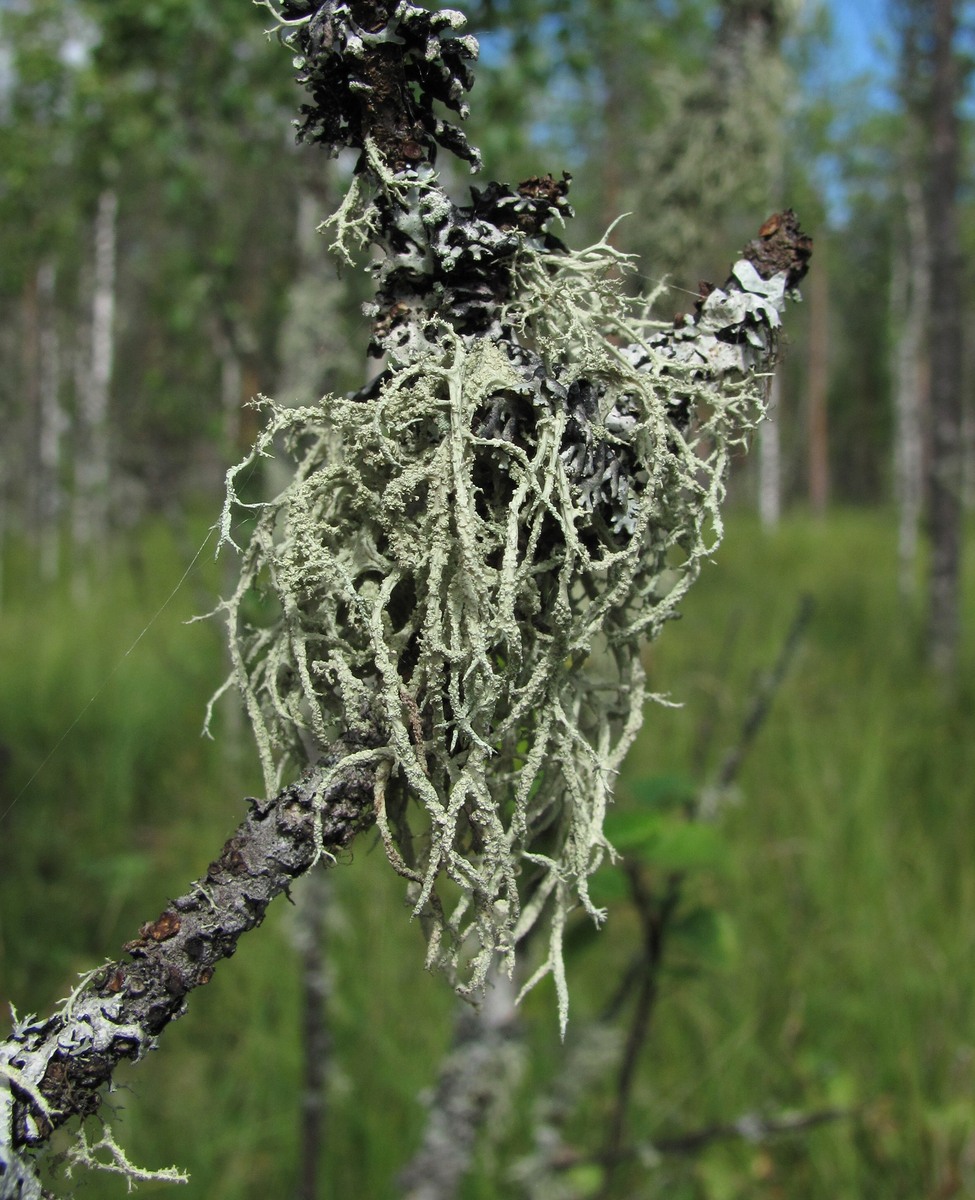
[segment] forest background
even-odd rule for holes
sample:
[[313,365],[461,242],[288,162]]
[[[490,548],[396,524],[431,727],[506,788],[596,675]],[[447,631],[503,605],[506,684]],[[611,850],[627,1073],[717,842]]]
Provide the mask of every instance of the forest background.
[[[648,660],[652,687],[683,707],[654,707],[621,781],[617,835],[638,866],[602,876],[612,919],[598,937],[581,921],[572,944],[573,1019],[564,1049],[545,987],[526,1002],[520,1075],[497,1104],[462,1196],[872,1197],[975,1195],[975,880],[971,553],[960,578],[961,618],[947,667],[930,669],[929,521],[936,396],[946,373],[959,395],[957,500],[970,515],[975,489],[972,347],[948,367],[937,342],[943,327],[972,320],[971,12],[957,7],[958,185],[940,195],[957,217],[955,294],[937,286],[938,179],[932,174],[932,4],[880,4],[875,27],[836,25],[827,5],[745,0],[484,0],[465,9],[483,45],[471,123],[491,178],[572,172],[572,245],[594,241],[624,211],[613,235],[667,315],[692,308],[701,279],[723,280],[729,261],[770,211],[790,204],[816,238],[816,257],[775,386],[775,418],[733,470],[727,541]],[[361,384],[367,334],[356,275],[338,276],[315,227],[335,208],[351,164],[292,143],[295,90],[286,54],[264,40],[262,12],[239,0],[5,0],[0,6],[0,1001],[42,1013],[207,863],[259,783],[256,759],[234,706],[220,708],[216,744],[198,738],[205,701],[227,670],[219,627],[182,622],[210,609],[236,569],[203,544],[221,503],[223,472],[254,440],[257,392],[296,404]],[[121,1097],[116,1131],[137,1161],[190,1169],[188,1195],[221,1198],[298,1194],[392,1198],[428,1118],[418,1094],[432,1086],[452,1035],[453,996],[426,975],[398,885],[366,843],[332,879],[324,925],[310,930],[299,909],[276,913],[194,1003]],[[625,1115],[635,1153],[611,1173],[597,1155],[616,1116],[634,999],[620,988],[642,933],[637,883],[662,898],[675,877],[681,884]],[[729,784],[728,759],[806,594],[815,607],[754,743]],[[301,1151],[301,1094],[310,1046],[326,1034],[325,1121],[310,1173]],[[310,936],[327,963],[328,996],[312,1008]],[[121,1196],[122,1181],[96,1178],[79,1194]],[[563,1159],[544,1160],[553,1127]]]

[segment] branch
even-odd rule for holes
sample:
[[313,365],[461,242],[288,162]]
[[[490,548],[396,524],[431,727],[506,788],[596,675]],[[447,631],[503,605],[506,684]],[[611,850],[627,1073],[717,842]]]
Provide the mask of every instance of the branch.
[[681,901],[682,879],[681,874],[672,874],[669,878],[662,898],[657,898],[649,887],[639,864],[630,862],[627,866],[632,898],[642,927],[641,968],[638,978],[638,993],[619,1064],[615,1092],[605,1137],[607,1170],[601,1194],[608,1194],[612,1180],[613,1168],[619,1160],[638,1066],[649,1032],[659,990],[659,975],[664,956],[666,938],[674,915]]
[[583,1164],[595,1163],[607,1166],[636,1158],[643,1159],[667,1155],[675,1156],[696,1154],[718,1141],[739,1139],[758,1144],[772,1137],[805,1132],[824,1124],[851,1116],[851,1110],[827,1108],[808,1112],[787,1112],[775,1117],[764,1117],[756,1113],[747,1113],[733,1122],[717,1123],[669,1137],[623,1147],[610,1159],[605,1151],[592,1155],[576,1151],[572,1147],[561,1146],[557,1161],[553,1162],[553,1170],[564,1171]]
[[140,929],[138,937],[124,946],[128,956],[89,972],[57,1012],[42,1021],[32,1017],[15,1021],[12,1034],[0,1047],[0,1198],[41,1196],[27,1152],[41,1146],[70,1118],[92,1116],[101,1105],[101,1090],[122,1060],[140,1061],[169,1022],[183,1014],[189,992],[209,982],[219,961],[234,955],[240,936],[262,923],[268,904],[324,856],[327,862],[374,821],[372,753],[353,753],[352,748],[338,742],[329,758],[267,802],[250,799],[252,809],[199,880]]
[[464,1003],[456,1021],[453,1044],[441,1063],[435,1085],[425,1102],[428,1116],[420,1146],[399,1177],[403,1200],[454,1200],[473,1161],[479,1137],[497,1110],[509,1102],[524,1052],[515,1010],[515,992],[511,981],[500,972],[495,972],[480,1012]]
[[717,1141],[733,1139],[742,1139],[755,1143],[764,1141],[771,1137],[807,1131],[827,1123],[849,1117],[851,1111],[837,1108],[829,1108],[808,1112],[785,1113],[777,1117],[764,1117],[750,1112],[732,1123],[718,1123],[655,1141],[652,1148],[660,1154],[680,1155],[697,1153]]
[[[599,1197],[610,1195],[617,1167],[643,1150],[623,1144],[636,1072],[652,1023],[668,934],[682,899],[685,875],[681,870],[669,873],[659,893],[651,887],[641,863],[627,860],[625,866],[630,885],[630,897],[643,930],[640,947],[626,969],[621,982],[603,1012],[599,1024],[604,1027],[617,1017],[623,1006],[635,992],[635,1002],[617,1067],[615,1092],[601,1150],[586,1156],[558,1141],[553,1142],[535,1170],[560,1170],[581,1162],[601,1163],[605,1172]],[[702,798],[692,815],[698,820],[713,817],[716,806],[714,798],[732,785],[749,750],[768,717],[774,701],[793,662],[813,612],[812,598],[803,595],[772,668],[756,682],[735,742],[726,752],[712,784],[702,790]],[[737,1136],[758,1138],[770,1133],[801,1129],[844,1114],[830,1109],[823,1113],[790,1115],[768,1123],[750,1114],[731,1124],[716,1125],[673,1138],[652,1142],[655,1153],[691,1153],[716,1139]],[[703,746],[695,754],[702,761],[708,756]]]
[[[718,383],[729,375],[771,370],[777,358],[777,339],[786,298],[795,297],[796,289],[807,272],[813,249],[813,239],[802,231],[794,210],[788,209],[767,217],[756,237],[744,247],[721,288],[703,280],[699,285],[700,298],[693,313],[676,317],[673,328],[650,340],[649,344],[658,354],[690,367],[705,378]],[[643,361],[650,362],[650,356],[644,352]]]
[[[332,730],[363,722],[363,697],[384,745],[332,747],[323,766],[253,810],[200,881],[142,928],[122,959],[91,972],[54,1016],[18,1021],[0,1052],[0,1200],[42,1195],[30,1153],[71,1117],[94,1113],[119,1061],[141,1059],[168,1023],[290,883],[379,817],[391,862],[416,885],[416,913],[431,916],[430,961],[454,967],[468,933],[477,937],[470,987],[477,991],[496,953],[505,956],[545,910],[551,933],[546,970],[555,975],[563,1024],[568,1011],[560,939],[573,895],[598,919],[585,883],[606,848],[600,825],[611,779],[637,729],[642,693],[637,644],[660,630],[715,543],[701,532],[718,519],[728,448],[753,424],[762,405],[743,377],[774,359],[780,309],[805,268],[810,246],[790,212],[769,219],[721,289],[704,289],[697,314],[672,331],[635,318],[614,280],[621,258],[606,245],[573,254],[546,230],[568,213],[567,181],[535,176],[516,189],[492,182],[461,207],[448,198],[433,171],[438,146],[475,165],[478,154],[436,106],[463,117],[476,45],[452,10],[430,13],[405,0],[281,0],[280,12],[267,0],[309,95],[298,132],[309,140],[359,151],[355,186],[337,215],[338,242],[373,241],[388,252],[377,268],[373,350],[388,352],[389,370],[375,388],[384,420],[357,402],[274,419],[253,454],[265,453],[275,430],[314,435],[292,491],[265,505],[228,614],[238,678],[272,776],[271,743],[284,755],[305,751],[293,714],[308,712],[322,748]],[[237,642],[240,599],[270,560],[289,625]],[[419,869],[407,868],[390,829],[408,794],[427,808],[431,848]],[[359,452],[354,489],[338,479],[347,464],[316,458],[342,420]],[[317,691],[306,652],[324,632],[345,694]],[[615,683],[590,688],[579,666],[603,634],[614,648]],[[525,913],[519,911],[519,857],[545,866],[546,887]],[[686,439],[692,403],[741,384],[708,424]],[[466,893],[453,924],[444,922],[436,886],[445,877]],[[655,591],[674,544],[685,552],[679,582],[662,598]],[[330,535],[372,549],[367,571],[320,535],[326,525]],[[379,761],[398,774],[389,820],[374,774]],[[531,838],[542,829],[565,849],[560,862],[537,853]],[[228,474],[227,535],[237,468]],[[433,598],[402,616],[408,596]],[[271,739],[261,709],[282,725]],[[409,432],[410,453],[392,439]],[[716,448],[697,455],[704,434]],[[484,474],[501,481],[489,496]]]
[[726,751],[710,792],[725,792],[736,780],[748,750],[767,719],[774,700],[797,652],[815,608],[814,599],[805,593],[800,598],[794,618],[772,669],[758,682],[743,720],[737,741]]

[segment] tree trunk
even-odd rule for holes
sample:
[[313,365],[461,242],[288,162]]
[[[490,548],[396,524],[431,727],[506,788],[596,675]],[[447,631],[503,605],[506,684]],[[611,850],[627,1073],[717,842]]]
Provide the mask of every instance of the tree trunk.
[[300,1163],[297,1193],[298,1200],[315,1200],[321,1194],[323,1185],[321,1166],[325,1141],[328,1069],[331,1044],[328,1020],[328,1004],[330,981],[327,964],[325,915],[330,900],[331,882],[324,871],[310,873],[304,881],[298,897],[294,940],[300,959],[303,1002],[302,1026],[303,1080],[300,1123],[301,1133]]
[[959,605],[962,510],[961,506],[962,350],[961,271],[957,206],[960,145],[957,108],[958,64],[954,51],[957,24],[954,0],[933,0],[934,46],[930,117],[931,156],[928,177],[928,213],[931,241],[930,396],[931,418],[931,453],[929,475],[929,523],[931,558],[927,645],[930,663],[941,676],[955,674],[960,630]]
[[92,291],[90,358],[79,398],[78,456],[76,462],[75,542],[81,548],[102,545],[108,530],[110,468],[109,463],[109,402],[114,353],[117,217],[118,201],[114,190],[105,190],[100,196],[95,221],[94,269]]
[[916,589],[918,533],[924,493],[924,446],[922,417],[925,407],[927,381],[926,358],[926,321],[929,308],[929,245],[922,190],[915,176],[906,174],[903,184],[906,227],[906,248],[895,245],[895,258],[892,266],[891,311],[894,340],[892,371],[894,383],[895,427],[895,484],[898,509],[898,575],[900,592],[905,599],[913,598]]
[[[717,51],[713,66],[720,93],[738,97],[754,91],[762,73],[772,74],[782,64],[781,41],[786,22],[784,5],[772,0],[720,0]],[[780,424],[782,382],[778,371],[770,382],[767,418],[758,429],[758,504],[762,527],[770,531],[778,526],[782,511],[781,440]],[[766,200],[771,209],[777,207],[782,184],[783,165],[782,122],[776,118],[769,125],[763,147],[763,159],[752,168],[764,172]],[[732,192],[726,198],[730,207],[736,199]],[[741,179],[729,182],[732,188],[741,184]]]
[[759,515],[762,526],[767,530],[776,529],[781,517],[780,441],[778,424],[781,387],[779,373],[775,372],[771,380],[766,420],[758,428]]
[[426,1102],[427,1119],[419,1147],[399,1177],[400,1200],[455,1200],[474,1162],[478,1142],[495,1111],[510,1104],[523,1052],[518,1041],[518,1023],[513,982],[499,970],[493,972],[480,1009],[475,1011],[464,1001],[458,1012],[452,1046],[440,1064],[438,1076]]
[[811,511],[819,517],[825,515],[829,494],[828,411],[829,364],[829,308],[828,279],[825,261],[821,258],[810,274],[809,372],[808,381],[808,492]]
[[56,579],[58,573],[60,532],[59,525],[63,507],[61,468],[61,442],[66,429],[66,416],[61,403],[61,357],[55,300],[56,268],[52,262],[45,262],[37,273],[39,304],[39,396],[38,471],[40,534],[40,564],[43,577],[48,580]]
[[20,392],[25,411],[25,446],[21,451],[26,487],[27,502],[26,523],[28,529],[34,530],[38,527],[40,498],[37,484],[39,473],[37,416],[40,406],[39,360],[40,356],[38,332],[40,324],[39,282],[37,273],[29,272],[25,279],[21,297],[20,357],[21,361]]

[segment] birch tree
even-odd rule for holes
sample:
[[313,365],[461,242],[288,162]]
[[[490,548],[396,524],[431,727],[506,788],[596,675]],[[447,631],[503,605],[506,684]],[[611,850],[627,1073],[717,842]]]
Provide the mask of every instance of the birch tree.
[[928,373],[926,327],[930,288],[929,253],[926,216],[921,187],[909,164],[905,166],[902,187],[904,222],[903,237],[895,240],[891,276],[891,316],[893,332],[893,355],[892,372],[895,419],[895,490],[898,513],[898,577],[901,595],[911,600],[916,592],[920,525],[924,496],[924,422]]
[[74,531],[76,542],[83,550],[103,548],[109,527],[110,443],[109,405],[115,350],[116,273],[118,198],[114,189],[107,188],[100,193],[93,225],[93,256],[89,354],[82,370],[83,385],[78,406],[78,424],[79,452],[76,457],[76,499],[74,515]]

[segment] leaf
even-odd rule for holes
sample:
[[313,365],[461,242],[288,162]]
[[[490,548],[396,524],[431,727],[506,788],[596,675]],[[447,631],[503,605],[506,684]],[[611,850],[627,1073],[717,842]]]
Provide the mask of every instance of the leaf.
[[620,811],[615,809],[607,814],[604,827],[608,839],[617,850],[624,851],[640,847],[658,837],[661,820],[659,813],[644,811]]
[[596,1195],[602,1185],[603,1179],[603,1173],[601,1168],[594,1164],[581,1164],[569,1168],[565,1173],[565,1180],[572,1194],[580,1199]]
[[630,894],[630,887],[625,875],[621,868],[611,865],[603,865],[590,880],[589,889],[591,899],[597,907],[608,907],[615,903],[628,899]]

